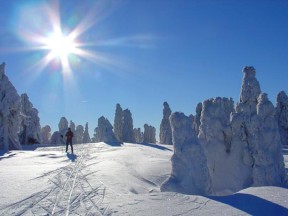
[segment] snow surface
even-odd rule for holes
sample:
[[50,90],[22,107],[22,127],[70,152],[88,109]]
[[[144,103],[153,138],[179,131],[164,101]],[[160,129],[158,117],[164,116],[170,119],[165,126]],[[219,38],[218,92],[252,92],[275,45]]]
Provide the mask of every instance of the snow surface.
[[[0,200],[0,215],[107,215],[288,215],[288,189],[277,187],[251,187],[229,196],[211,197],[197,196],[171,192],[160,192],[160,186],[171,173],[171,157],[173,153],[173,146],[167,145],[141,144],[133,144],[125,143],[121,146],[110,146],[104,143],[91,143],[87,144],[77,144],[73,146],[77,156],[64,153],[64,146],[51,146],[43,145],[23,146],[27,150],[13,151],[6,153],[0,153],[0,183],[1,187]],[[284,152],[286,171],[288,167],[288,148]]]

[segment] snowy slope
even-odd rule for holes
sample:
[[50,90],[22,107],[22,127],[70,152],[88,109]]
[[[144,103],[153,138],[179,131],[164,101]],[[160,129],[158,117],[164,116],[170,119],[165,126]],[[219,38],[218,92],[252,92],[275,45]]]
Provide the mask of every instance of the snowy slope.
[[[122,146],[110,146],[103,143],[96,143],[92,144],[81,144],[75,145],[76,159],[72,154],[65,155],[63,146],[56,146],[44,147],[40,145],[32,147],[30,151],[12,151],[6,154],[0,154],[0,215],[136,215],[241,215],[288,215],[288,190],[284,188],[270,187],[248,188],[230,196],[216,197],[206,197],[164,192],[160,192],[159,187],[171,172],[171,164],[170,159],[173,152],[172,146],[146,144],[146,145],[124,143]],[[284,151],[286,167],[288,167],[288,151]]]

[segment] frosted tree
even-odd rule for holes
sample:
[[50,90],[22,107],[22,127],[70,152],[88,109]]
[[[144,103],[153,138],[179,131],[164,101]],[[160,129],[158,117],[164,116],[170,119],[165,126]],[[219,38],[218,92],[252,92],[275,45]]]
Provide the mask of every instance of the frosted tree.
[[288,147],[288,97],[284,91],[282,91],[277,95],[276,114],[276,118],[278,122],[279,131],[282,145]]
[[134,128],[133,131],[135,142],[140,143],[144,142],[143,141],[143,135],[144,137],[143,131],[142,133],[140,128]]
[[199,128],[201,123],[200,121],[202,109],[202,103],[198,103],[196,107],[196,114],[194,118],[193,124],[193,128],[197,135],[199,134]]
[[155,127],[151,126],[147,124],[145,124],[144,127],[144,131],[143,140],[144,138],[143,142],[146,143],[156,143],[156,131]]
[[171,110],[168,103],[166,102],[164,102],[163,105],[164,106],[163,113],[163,117],[160,126],[160,143],[165,144],[172,144],[172,133],[170,124],[169,119],[169,118],[171,114]]
[[0,149],[4,149],[6,151],[16,149],[22,149],[20,144],[18,135],[20,123],[20,114],[21,104],[20,97],[17,92],[15,88],[8,78],[5,74],[5,63],[0,64]]
[[65,117],[61,117],[60,121],[58,125],[60,135],[61,134],[65,139],[65,135],[68,130],[68,122],[66,118]]
[[41,131],[40,120],[38,116],[38,111],[37,109],[33,107],[33,105],[30,101],[28,95],[24,93],[24,94],[21,95],[21,124],[19,136],[19,140],[22,145],[40,143],[41,140],[40,129]]
[[172,131],[172,136],[174,149],[174,153],[171,159],[172,163],[172,172],[170,176],[161,186],[161,191],[172,191],[195,194],[200,195],[212,195],[213,193],[209,173],[207,166],[206,158],[203,150],[193,129],[193,116],[188,117],[181,113],[176,112],[171,115],[170,119]]
[[252,67],[245,67],[243,70],[244,76],[241,89],[240,100],[236,107],[236,112],[232,114],[231,119],[232,132],[233,134],[231,147],[241,145],[243,149],[242,156],[244,165],[248,168],[245,172],[250,173],[250,177],[243,182],[243,187],[271,185],[283,185],[286,183],[283,156],[281,152],[281,142],[277,122],[275,116],[275,108],[269,100],[266,94],[261,94],[260,86],[256,78],[256,70]]
[[[223,195],[230,194],[243,189],[243,183],[248,179],[250,174],[242,160],[242,145],[231,145],[232,139],[232,130],[230,124],[230,115],[234,110],[234,103],[232,99],[222,98],[218,97],[218,98],[206,100],[202,103],[202,107],[198,137],[207,159],[207,165],[211,179],[212,186],[217,195]],[[227,174],[232,177],[227,178]]]
[[275,109],[273,105],[269,100],[267,94],[263,93],[258,96],[257,112],[258,121],[258,127],[256,133],[257,141],[255,146],[255,150],[253,156],[254,161],[253,172],[253,186],[273,185],[282,186],[286,181],[286,175],[284,162],[283,158],[281,140],[280,135],[278,131],[278,123],[275,117]]
[[42,127],[40,132],[41,138],[41,143],[44,144],[48,144],[50,143],[51,133],[51,129],[49,125],[45,125],[47,126]]
[[133,122],[132,115],[129,109],[125,109],[122,114],[123,114],[123,121],[122,132],[122,136],[123,142],[128,142],[133,143],[135,142],[133,134]]
[[76,139],[75,143],[79,143],[78,144],[83,142],[84,128],[82,125],[78,125],[76,128],[75,135],[75,141]]
[[120,105],[121,104],[116,104],[116,108],[114,122],[114,133],[119,142],[123,141],[122,133],[123,123],[123,111]]
[[[254,186],[283,186],[287,185],[287,177],[285,171],[283,155],[281,151],[281,140],[279,132],[279,117],[281,110],[280,108],[275,115],[275,109],[273,105],[269,100],[267,94],[261,92],[260,86],[256,76],[256,70],[252,67],[245,67],[243,70],[244,75],[241,89],[240,100],[234,111],[232,99],[222,98],[217,98],[204,101],[201,106],[197,105],[196,117],[187,117],[182,114],[176,113],[171,115],[170,120],[171,125],[174,150],[172,158],[172,172],[170,178],[162,185],[161,189],[165,191],[183,191],[194,194],[210,194],[221,195],[230,194],[247,187]],[[283,94],[279,96],[278,103],[278,107],[281,107],[280,102],[285,101],[285,96]],[[193,187],[205,189],[200,192]],[[199,178],[195,177],[195,173],[201,174]],[[197,182],[201,182],[202,186],[197,186]],[[199,167],[204,168],[201,172]],[[191,150],[192,146],[194,147],[192,153]]]
[[113,127],[109,121],[108,119],[107,119],[103,116],[101,116],[98,120],[98,125],[96,129],[95,127],[95,141],[98,142],[116,142],[118,141],[113,131]]
[[52,135],[50,141],[50,143],[55,145],[60,144],[65,144],[65,142],[62,133],[61,135],[59,131],[55,131]]
[[91,143],[90,135],[89,134],[88,123],[86,123],[84,132],[83,137],[83,143]]

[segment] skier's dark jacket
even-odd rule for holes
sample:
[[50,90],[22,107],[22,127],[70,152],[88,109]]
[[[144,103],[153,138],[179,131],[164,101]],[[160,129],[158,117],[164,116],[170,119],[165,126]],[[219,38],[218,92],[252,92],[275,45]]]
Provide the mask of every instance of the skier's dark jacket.
[[73,132],[70,130],[69,129],[65,136],[67,137],[67,141],[72,141],[73,136]]

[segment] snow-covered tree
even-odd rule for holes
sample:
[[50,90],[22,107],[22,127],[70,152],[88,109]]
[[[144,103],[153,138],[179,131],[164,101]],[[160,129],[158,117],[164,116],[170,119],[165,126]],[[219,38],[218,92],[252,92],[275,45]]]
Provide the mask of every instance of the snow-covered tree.
[[[247,187],[254,186],[282,186],[287,184],[287,177],[285,172],[283,155],[281,151],[281,142],[278,125],[279,121],[279,113],[275,116],[275,109],[265,93],[261,93],[260,85],[256,77],[256,70],[252,67],[245,67],[243,70],[244,76],[241,89],[240,100],[234,112],[233,100],[225,98],[217,98],[204,101],[195,114],[200,116],[200,124],[198,138],[196,136],[199,120],[182,116],[179,114],[172,114],[170,118],[174,149],[174,153],[172,157],[172,171],[171,176],[166,183],[162,184],[162,190],[182,191],[184,187],[186,192],[190,193],[201,194],[192,190],[196,183],[194,181],[193,173],[201,173],[205,182],[200,188],[206,188],[202,194],[210,195],[210,193],[218,195],[230,194]],[[194,143],[200,143],[200,148],[190,153],[186,146],[195,146]],[[203,169],[208,168],[208,176],[199,170],[199,167],[191,167],[196,164],[199,165],[199,160]],[[207,185],[210,180],[211,190],[207,190]],[[204,154],[206,163],[202,158]],[[198,152],[198,158],[194,155]],[[202,181],[198,178],[197,182]],[[191,126],[193,121],[194,127]],[[278,123],[276,118],[278,115]]]
[[98,142],[116,142],[118,141],[113,131],[113,127],[109,121],[108,119],[103,116],[101,116],[98,120],[98,125],[96,129],[95,127],[95,141]]
[[50,141],[51,144],[56,144],[54,145],[59,144],[65,144],[64,136],[58,131],[55,131],[52,135]]
[[51,133],[51,129],[49,125],[45,125],[47,126],[42,127],[40,132],[41,138],[41,143],[44,144],[48,144],[50,143]]
[[200,121],[202,109],[202,103],[198,103],[196,107],[196,114],[194,118],[193,124],[193,128],[195,132],[197,135],[198,137],[199,132],[199,128],[201,123]]
[[128,142],[133,143],[135,142],[133,134],[133,120],[132,115],[129,109],[125,109],[122,114],[123,114],[123,121],[122,132],[122,136],[123,142]]
[[206,158],[203,150],[193,129],[192,122],[193,124],[193,116],[186,117],[183,113],[176,112],[171,114],[170,119],[172,131],[172,137],[174,149],[174,153],[171,159],[172,163],[172,172],[170,176],[161,186],[161,191],[172,191],[188,193],[200,195],[211,195],[213,191],[212,189],[209,172],[207,166]]
[[85,126],[85,128],[83,136],[83,143],[91,143],[91,141],[89,133],[88,122],[87,122]]
[[146,143],[156,143],[156,131],[155,127],[151,126],[147,124],[145,124],[144,127],[144,131],[143,140],[144,138],[143,142]]
[[37,109],[33,107],[33,105],[30,101],[28,95],[25,93],[21,95],[21,124],[19,136],[19,140],[22,145],[40,143],[41,139],[40,131],[41,129],[40,123],[40,119],[38,116],[38,111]]
[[65,117],[61,117],[61,118],[58,125],[59,131],[59,132],[64,138],[65,140],[65,135],[68,130],[68,122],[66,118]]
[[276,118],[278,122],[278,124],[280,135],[282,145],[288,147],[288,97],[284,91],[282,91],[277,95],[276,114]]
[[123,141],[122,133],[123,131],[122,132],[123,124],[123,111],[120,105],[121,104],[116,104],[116,108],[114,122],[114,133],[119,142]]
[[[230,115],[234,110],[234,103],[232,99],[222,98],[218,98],[206,100],[202,103],[202,108],[198,138],[206,156],[207,165],[211,179],[211,183],[216,194],[220,195],[224,195],[228,193],[233,193],[242,189],[243,189],[243,183],[247,178],[248,172],[242,160],[242,145],[237,145],[231,146],[232,138],[232,130],[230,124]],[[232,177],[227,178],[227,174]]]
[[241,143],[243,147],[243,162],[251,172],[250,185],[246,186],[282,185],[285,184],[285,172],[282,152],[281,151],[281,142],[277,122],[275,116],[275,108],[269,100],[266,94],[261,94],[260,85],[256,78],[256,70],[252,67],[245,67],[243,71],[244,75],[240,97],[240,103],[237,104],[236,109],[236,113],[232,115],[232,131],[233,129],[232,145],[238,145]]
[[68,122],[66,118],[65,117],[61,117],[60,121],[59,122],[58,127],[59,131],[54,132],[52,135],[51,140],[51,144],[61,144],[66,143],[66,136],[65,138],[66,133],[68,130]]
[[169,118],[171,114],[171,110],[168,103],[166,102],[164,102],[163,105],[164,106],[163,113],[163,117],[160,126],[160,143],[165,144],[172,144],[172,133]]
[[135,142],[140,143],[144,142],[143,141],[143,135],[144,137],[143,131],[142,133],[140,128],[134,128],[133,131]]
[[76,128],[75,135],[75,139],[76,141],[74,142],[78,144],[83,142],[84,128],[82,125],[78,125]]
[[19,141],[18,133],[20,128],[20,114],[21,104],[20,97],[17,92],[15,88],[8,78],[5,74],[5,63],[0,64],[0,149],[9,150],[18,149],[22,149]]

